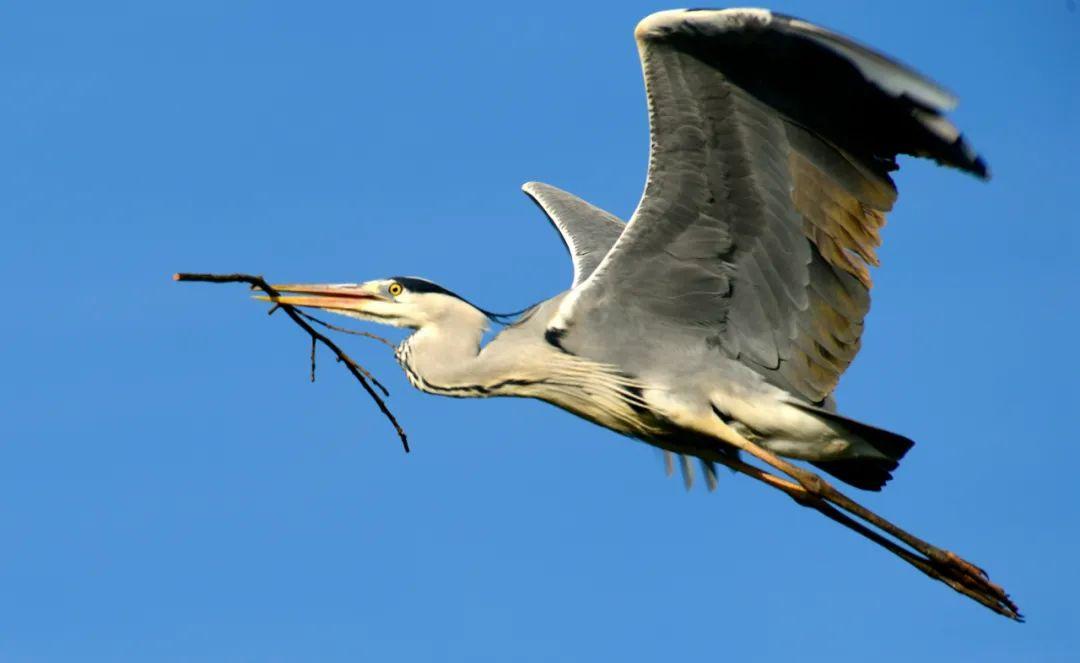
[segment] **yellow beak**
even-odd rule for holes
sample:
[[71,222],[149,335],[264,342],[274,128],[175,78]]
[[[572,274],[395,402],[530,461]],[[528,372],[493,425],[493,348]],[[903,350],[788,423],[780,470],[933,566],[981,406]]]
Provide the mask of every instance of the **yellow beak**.
[[386,301],[386,298],[378,294],[375,287],[367,284],[271,284],[272,288],[281,294],[276,297],[255,294],[254,299],[295,306],[331,310],[353,311],[362,312],[367,301]]

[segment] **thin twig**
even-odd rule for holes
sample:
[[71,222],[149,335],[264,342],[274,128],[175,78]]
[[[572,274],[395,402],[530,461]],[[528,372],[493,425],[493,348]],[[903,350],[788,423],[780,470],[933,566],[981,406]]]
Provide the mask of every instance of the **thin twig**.
[[[382,343],[392,349],[396,349],[397,346],[386,338],[367,332],[350,329],[331,324],[320,319],[304,311],[297,309],[296,312],[306,319],[331,330],[372,339]],[[358,370],[379,389],[383,392],[384,396],[389,396],[389,390],[372,374],[358,364],[354,366]],[[342,361],[339,357],[338,362]]]
[[[364,369],[332,341],[324,335],[313,328],[305,319],[305,315],[293,306],[275,302],[275,306],[270,312],[281,309],[312,338],[313,348],[316,342],[321,343],[333,352],[339,362],[343,363],[376,404],[381,412],[392,424],[406,452],[410,451],[407,435],[380,395],[371,387],[374,382],[384,394],[388,394],[385,388],[371,377],[369,372]],[[177,281],[189,281],[219,283],[241,282],[263,291],[271,298],[277,298],[280,294],[269,285],[261,276],[238,273],[231,274],[177,273],[172,278]],[[314,377],[314,355],[312,376]]]
[[[374,375],[360,365],[353,362],[352,368],[360,372],[376,387],[383,392],[384,396],[389,396],[389,391]],[[339,356],[336,360],[339,363],[343,361]]]
[[304,311],[298,310],[297,312],[303,317],[328,329],[339,332],[363,337],[378,341],[395,350],[397,346],[394,343],[383,337],[375,334],[359,330],[355,330],[331,324]]

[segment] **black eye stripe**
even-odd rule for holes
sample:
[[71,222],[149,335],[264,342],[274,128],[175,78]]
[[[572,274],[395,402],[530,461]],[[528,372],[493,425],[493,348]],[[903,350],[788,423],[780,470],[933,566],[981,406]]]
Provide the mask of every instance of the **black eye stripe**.
[[398,276],[391,279],[394,282],[413,293],[423,294],[424,293],[436,293],[451,296],[463,300],[465,299],[456,294],[439,285],[424,279],[413,277]]
[[501,324],[507,324],[511,318],[515,317],[527,311],[533,307],[512,313],[504,314],[493,313],[484,309],[477,307],[461,296],[437,284],[422,278],[402,276],[389,278],[392,283],[396,283],[411,293],[423,294],[428,293],[436,293],[456,298],[474,307],[489,318]]

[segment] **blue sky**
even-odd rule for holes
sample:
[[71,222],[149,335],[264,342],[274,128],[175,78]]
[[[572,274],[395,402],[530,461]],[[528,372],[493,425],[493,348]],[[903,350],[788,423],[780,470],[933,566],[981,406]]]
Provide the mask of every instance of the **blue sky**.
[[906,2],[857,7],[845,2],[777,2],[773,8],[844,31],[928,73],[962,97],[955,118],[994,169],[990,184],[908,159],[898,177],[902,197],[887,229],[862,353],[840,387],[839,401],[849,415],[904,433],[919,442],[887,490],[864,501],[907,527],[978,562],[1011,590],[1030,618],[1022,627],[995,616],[788,499],[727,473],[713,494],[665,478],[658,453],[539,403],[521,400],[457,401],[414,393],[382,346],[354,338],[344,345],[387,383],[415,448],[408,457],[358,387],[325,356],[318,383],[308,383],[306,338],[283,318],[268,319],[239,286],[177,285],[168,279],[175,270],[260,272],[280,281],[363,280],[397,274],[426,275],[494,310],[516,309],[565,288],[571,269],[557,238],[517,187],[533,178],[561,186],[626,217],[641,194],[648,131],[632,29],[638,18],[667,6],[648,2],[447,3],[189,2],[15,2],[0,9],[0,274],[11,298],[1,326],[3,433],[0,449],[0,657],[5,661],[447,661],[866,660],[1067,660],[1080,646],[1075,620],[1080,534],[1074,470],[1080,458],[1075,426],[1078,245],[1075,198],[1080,130],[1080,15],[1065,2]]

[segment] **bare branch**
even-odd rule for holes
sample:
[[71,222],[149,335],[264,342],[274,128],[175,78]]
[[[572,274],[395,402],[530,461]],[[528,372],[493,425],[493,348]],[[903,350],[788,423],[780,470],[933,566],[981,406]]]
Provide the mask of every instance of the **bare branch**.
[[[332,341],[309,324],[307,320],[312,320],[330,329],[334,327],[302,312],[291,305],[276,303],[269,313],[281,309],[312,338],[311,377],[314,382],[315,374],[315,344],[320,343],[332,351],[339,362],[343,363],[372,399],[383,414],[393,426],[406,452],[410,451],[407,435],[380,395],[373,389],[372,384],[376,385],[386,396],[390,394],[383,385]],[[241,282],[249,284],[252,288],[261,290],[273,299],[281,294],[275,290],[260,276],[240,273],[226,274],[191,273],[177,273],[172,277],[176,281],[223,283]],[[375,338],[389,344],[387,340],[360,332],[353,332],[349,330],[337,329]]]
[[386,345],[392,349],[396,348],[395,344],[382,336],[359,330],[355,330],[331,324],[304,311],[298,310],[297,312],[303,317],[308,320],[316,323],[328,329],[339,332],[363,337],[378,341]]

